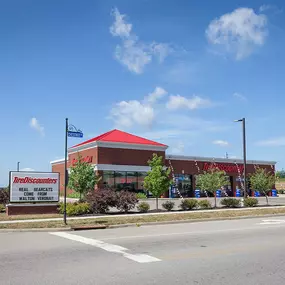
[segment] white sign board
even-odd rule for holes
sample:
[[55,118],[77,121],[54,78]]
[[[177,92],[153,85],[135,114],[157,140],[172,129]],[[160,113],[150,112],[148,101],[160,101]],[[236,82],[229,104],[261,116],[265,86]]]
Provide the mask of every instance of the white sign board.
[[59,202],[59,173],[37,172],[10,172],[10,202],[22,202],[26,203],[43,202]]

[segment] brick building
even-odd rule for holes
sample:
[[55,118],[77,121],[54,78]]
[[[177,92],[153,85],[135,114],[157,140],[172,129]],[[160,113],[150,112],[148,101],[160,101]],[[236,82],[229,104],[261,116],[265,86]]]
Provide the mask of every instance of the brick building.
[[[234,196],[236,190],[241,188],[241,184],[243,169],[243,161],[239,159],[233,160],[234,159],[201,157],[173,155],[166,154],[167,145],[136,136],[119,130],[113,130],[76,145],[68,149],[68,168],[75,163],[79,155],[94,167],[94,172],[102,177],[100,187],[108,186],[117,189],[128,189],[131,191],[139,192],[143,191],[143,182],[149,167],[147,162],[155,152],[164,158],[165,165],[168,166],[172,165],[174,172],[173,174],[177,182],[179,192],[185,197],[193,197],[195,188],[195,176],[213,165],[225,171],[229,179],[229,185],[224,186],[225,191],[231,196]],[[253,161],[247,160],[247,174],[254,173],[256,167],[261,167],[273,172],[275,172],[275,161]],[[61,181],[64,181],[64,159],[51,162],[53,172],[59,172],[61,177]],[[172,191],[172,197],[178,196],[178,191]],[[63,185],[61,185],[61,191],[63,191]],[[167,192],[164,196],[168,196]]]

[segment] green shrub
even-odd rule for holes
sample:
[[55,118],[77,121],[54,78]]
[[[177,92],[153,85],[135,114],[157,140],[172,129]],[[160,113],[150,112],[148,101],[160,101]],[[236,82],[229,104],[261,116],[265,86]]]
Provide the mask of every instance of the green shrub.
[[244,199],[244,206],[247,207],[254,207],[258,205],[258,199],[249,197],[249,198]]
[[167,201],[162,204],[162,206],[165,210],[170,211],[174,208],[175,204],[173,201],[168,201],[170,200]]
[[149,211],[150,207],[149,203],[145,202],[141,202],[137,207],[138,211],[142,213],[145,213]]
[[5,190],[0,190],[0,204],[1,204],[5,205],[9,203],[9,190],[7,189],[3,189]]
[[285,190],[281,189],[276,191],[278,192],[276,193],[281,194],[285,194]]
[[198,206],[198,201],[194,199],[183,199],[180,205],[180,208],[185,211],[194,209],[195,208]]
[[210,202],[211,201],[205,200],[199,200],[198,203],[199,208],[204,209],[208,209],[212,208],[212,206]]
[[78,198],[79,199],[80,197],[80,193],[76,192],[70,192],[72,193],[68,193],[67,196],[69,198]]
[[[90,209],[90,205],[87,203],[67,203],[66,206],[66,212],[67,216],[75,216],[87,214],[91,212]],[[59,211],[62,215],[64,212],[64,203],[60,203]]]
[[222,205],[228,208],[235,208],[240,207],[241,201],[239,199],[233,198],[225,198],[221,200],[221,205]]
[[142,192],[136,194],[137,199],[146,199],[147,197],[148,196],[144,193],[140,193]]
[[6,210],[6,209],[5,205],[1,204],[0,205],[0,213],[3,212],[7,211]]

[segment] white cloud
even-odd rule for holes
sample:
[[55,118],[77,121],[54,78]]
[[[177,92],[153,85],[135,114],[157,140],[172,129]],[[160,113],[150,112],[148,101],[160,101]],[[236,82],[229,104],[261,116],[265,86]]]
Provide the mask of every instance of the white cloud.
[[266,140],[263,140],[256,143],[256,145],[261,146],[277,147],[281,146],[285,146],[285,137],[277,137],[279,138],[274,138]]
[[230,143],[224,140],[216,140],[212,142],[214,143],[212,144],[218,145],[224,147],[228,146],[229,144]]
[[130,35],[132,28],[132,24],[126,22],[125,19],[126,16],[122,14],[121,15],[119,11],[116,7],[112,12],[112,14],[115,19],[114,23],[113,24],[110,28],[110,31],[113,36],[126,37],[127,39]]
[[261,6],[260,5],[259,11],[262,12],[272,9],[274,7],[271,5],[265,4]]
[[253,9],[249,8],[238,8],[232,12],[227,14],[222,15],[221,17],[212,21],[209,25],[206,31],[206,36],[209,42],[214,45],[218,45],[225,48],[226,52],[233,54],[237,60],[242,59],[250,55],[253,51],[255,47],[263,45],[265,41],[267,34],[267,19],[266,15],[262,14],[257,14]]
[[39,121],[34,117],[30,120],[30,127],[38,132],[43,136],[45,135],[44,131],[44,127],[40,125]]
[[276,5],[265,4],[261,6],[260,5],[259,12],[268,12],[269,10],[276,14],[282,13],[284,11],[276,6]]
[[20,169],[20,171],[32,172],[35,171],[33,168],[24,168]]
[[128,23],[125,19],[126,15],[121,14],[117,8],[115,8],[112,13],[115,20],[114,21],[110,28],[110,33],[116,37],[120,37],[122,43],[116,46],[115,53],[115,57],[120,63],[124,65],[132,72],[139,74],[143,72],[146,65],[152,62],[153,58],[156,56],[161,64],[164,60],[173,50],[168,44],[164,43],[158,43],[154,42],[150,43],[145,43],[139,40],[138,36],[132,31],[132,24]]
[[132,127],[133,125],[137,125],[147,127],[151,126],[155,118],[155,111],[153,105],[155,103],[167,93],[164,89],[160,87],[156,87],[154,91],[146,96],[143,101],[134,100],[126,101],[122,101],[116,104],[111,110],[111,117],[115,123],[117,127],[128,128]]
[[234,97],[240,100],[241,101],[246,102],[247,101],[247,97],[240,93],[236,92],[234,94],[233,92],[233,97]]
[[172,110],[183,109],[188,109],[192,110],[205,107],[209,107],[211,104],[212,103],[208,100],[195,95],[191,98],[187,98],[180,95],[171,95],[170,97],[169,95],[169,100],[166,105],[168,109]]
[[150,103],[151,104],[155,103],[158,100],[163,97],[167,94],[167,91],[160,87],[156,87],[155,90],[146,97],[146,101]]

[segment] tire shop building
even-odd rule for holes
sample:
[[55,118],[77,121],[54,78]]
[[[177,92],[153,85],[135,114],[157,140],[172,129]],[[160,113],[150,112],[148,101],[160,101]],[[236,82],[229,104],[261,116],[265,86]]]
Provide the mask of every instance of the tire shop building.
[[[177,187],[172,187],[169,193],[165,193],[164,197],[179,197],[180,193],[184,197],[195,197],[195,176],[213,166],[225,171],[229,179],[229,185],[224,185],[223,189],[227,196],[236,196],[238,193],[237,189],[241,189],[243,170],[243,161],[239,159],[216,158],[175,155],[170,155],[165,153],[168,146],[164,144],[156,142],[115,129],[96,137],[78,144],[68,149],[68,169],[75,164],[79,156],[94,167],[94,172],[98,175],[102,177],[99,187],[110,187],[118,190],[127,189],[134,192],[144,192],[143,185],[144,178],[150,169],[147,163],[148,160],[152,158],[153,152],[163,157],[165,165],[172,170],[171,176],[175,179]],[[275,172],[275,161],[255,161],[247,160],[247,174],[249,175],[255,171],[256,167],[260,167],[264,168],[268,171]],[[64,159],[51,161],[52,171],[60,173],[60,181],[64,181]],[[63,191],[65,185],[61,185],[60,190]],[[247,188],[250,189],[250,184]]]

